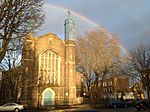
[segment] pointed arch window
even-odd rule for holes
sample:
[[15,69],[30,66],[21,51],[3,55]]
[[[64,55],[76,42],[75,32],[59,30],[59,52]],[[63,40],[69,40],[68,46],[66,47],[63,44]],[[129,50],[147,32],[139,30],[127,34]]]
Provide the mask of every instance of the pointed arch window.
[[60,79],[61,63],[61,58],[55,51],[51,50],[48,50],[40,54],[39,59],[39,76],[40,82],[47,84],[55,84],[53,85],[57,84],[60,85]]

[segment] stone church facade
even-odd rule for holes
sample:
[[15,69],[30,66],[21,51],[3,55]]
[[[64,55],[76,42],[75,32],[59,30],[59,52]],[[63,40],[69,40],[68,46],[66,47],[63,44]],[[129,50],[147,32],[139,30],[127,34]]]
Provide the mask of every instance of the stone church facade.
[[21,78],[20,90],[20,94],[18,96],[20,100],[20,104],[21,103],[27,106],[49,106],[57,104],[60,105],[70,105],[74,104],[81,103],[80,90],[81,88],[79,87],[80,83],[81,77],[76,71],[75,66],[76,68],[75,57],[75,44],[74,25],[74,21],[70,13],[71,12],[68,12],[68,16],[66,20],[65,21],[65,41],[61,40],[58,36],[52,33],[49,33],[44,35],[37,38],[32,35],[31,34],[26,36],[22,55],[22,62],[23,74]]

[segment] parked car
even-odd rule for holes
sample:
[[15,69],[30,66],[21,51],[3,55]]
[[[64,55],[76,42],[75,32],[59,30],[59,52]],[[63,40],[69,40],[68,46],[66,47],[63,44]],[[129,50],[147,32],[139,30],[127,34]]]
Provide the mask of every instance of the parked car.
[[145,99],[146,100],[142,100],[142,104],[147,108],[149,108],[149,104],[150,102],[149,101]]
[[137,110],[137,111],[146,110],[148,107],[148,100],[136,100],[135,102],[135,106]]
[[146,110],[147,109],[145,105],[142,103],[140,103],[136,105],[137,112],[138,111]]
[[17,112],[24,109],[24,106],[22,105],[20,105],[16,103],[7,103],[1,106],[0,107],[0,111],[12,111]]
[[133,99],[127,99],[123,101],[121,102],[123,102],[123,106],[126,107],[132,107],[133,105]]
[[131,107],[132,105],[132,103],[131,102],[127,100],[123,101],[117,100],[110,100],[106,102],[105,106],[108,107],[116,108],[121,107]]
[[107,100],[106,106],[109,107],[116,108],[120,107],[124,107],[124,105],[122,101],[116,100],[109,100],[108,102]]

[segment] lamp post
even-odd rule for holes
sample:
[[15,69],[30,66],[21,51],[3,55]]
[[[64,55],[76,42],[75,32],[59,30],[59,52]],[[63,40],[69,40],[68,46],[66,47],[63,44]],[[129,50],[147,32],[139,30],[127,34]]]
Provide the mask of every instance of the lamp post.
[[85,104],[85,97],[86,93],[84,91],[83,96],[83,101]]
[[38,78],[37,85],[38,89],[37,87],[38,91],[38,110],[40,108],[40,104],[41,100],[40,95],[42,94],[41,91],[41,86],[42,88],[41,82],[43,75],[42,75]]
[[39,103],[40,105],[39,101],[40,91],[40,87],[39,84],[37,90],[38,88],[38,110],[40,106]]

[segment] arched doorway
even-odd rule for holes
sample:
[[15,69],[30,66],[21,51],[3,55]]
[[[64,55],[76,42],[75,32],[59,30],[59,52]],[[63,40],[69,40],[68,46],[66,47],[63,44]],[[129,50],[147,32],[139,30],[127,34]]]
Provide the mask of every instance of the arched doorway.
[[44,90],[42,94],[42,105],[45,107],[49,107],[53,105],[54,105],[54,101],[55,93],[51,88],[48,88]]
[[52,93],[49,91],[47,91],[44,95],[44,106],[48,106],[52,105],[53,102],[52,97]]

